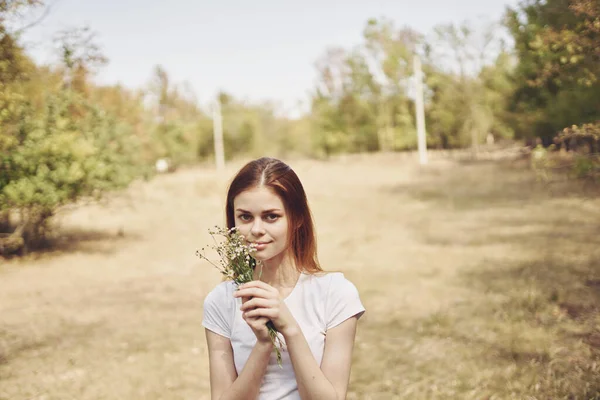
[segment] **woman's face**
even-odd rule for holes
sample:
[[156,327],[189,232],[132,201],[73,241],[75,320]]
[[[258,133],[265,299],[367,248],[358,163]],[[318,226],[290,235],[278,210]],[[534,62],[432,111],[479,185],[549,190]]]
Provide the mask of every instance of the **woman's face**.
[[266,187],[256,187],[242,192],[234,198],[234,211],[235,225],[250,244],[254,242],[257,251],[254,256],[257,260],[266,261],[285,254],[288,246],[288,220],[283,202],[272,190]]

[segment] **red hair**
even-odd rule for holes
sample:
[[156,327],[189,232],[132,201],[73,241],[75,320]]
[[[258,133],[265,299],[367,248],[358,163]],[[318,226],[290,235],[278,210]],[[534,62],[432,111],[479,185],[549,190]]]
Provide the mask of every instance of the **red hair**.
[[241,193],[249,189],[257,187],[268,187],[282,200],[290,221],[288,240],[288,247],[291,251],[297,269],[301,272],[315,273],[323,271],[318,262],[316,241],[312,216],[304,189],[296,173],[286,164],[278,159],[264,157],[252,161],[243,166],[233,179],[228,190],[226,204],[226,217],[227,227],[232,229],[235,225],[234,210],[234,199]]

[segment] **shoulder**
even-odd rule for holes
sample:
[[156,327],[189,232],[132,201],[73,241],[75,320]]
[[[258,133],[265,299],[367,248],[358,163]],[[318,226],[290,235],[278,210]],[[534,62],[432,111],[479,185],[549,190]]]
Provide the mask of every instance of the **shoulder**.
[[234,282],[230,281],[225,281],[217,285],[214,289],[209,292],[205,298],[203,306],[203,326],[212,331],[225,337],[230,338],[233,318],[235,314],[236,307],[235,298],[233,298],[233,293],[236,287]]
[[226,306],[230,303],[234,303],[235,299],[233,298],[233,294],[236,289],[236,284],[232,281],[225,281],[220,283],[209,292],[206,296],[204,300],[204,304],[205,308],[213,306]]
[[320,273],[310,274],[311,279],[312,279],[319,284],[323,285],[332,286],[346,286],[350,285],[353,286],[355,285],[345,276],[343,272],[318,272]]
[[340,324],[352,316],[360,317],[366,311],[361,301],[359,293],[354,283],[350,280],[341,272],[331,272],[323,274],[316,274],[311,276],[312,279],[319,288],[319,293],[324,305],[324,316],[326,329],[330,329]]
[[309,274],[308,281],[313,285],[319,288],[322,293],[327,296],[336,295],[345,295],[343,294],[353,295],[358,292],[356,287],[353,282],[346,277],[343,272],[320,272],[322,273]]
[[334,293],[341,296],[357,296],[358,292],[357,288],[353,282],[346,277],[343,273],[339,272],[330,273],[330,287],[329,289],[330,293]]

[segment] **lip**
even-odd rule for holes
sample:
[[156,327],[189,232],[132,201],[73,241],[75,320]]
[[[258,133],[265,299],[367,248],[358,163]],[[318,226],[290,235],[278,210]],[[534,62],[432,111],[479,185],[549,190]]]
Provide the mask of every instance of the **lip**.
[[271,243],[272,242],[252,242],[252,243],[257,251],[263,250],[267,245]]

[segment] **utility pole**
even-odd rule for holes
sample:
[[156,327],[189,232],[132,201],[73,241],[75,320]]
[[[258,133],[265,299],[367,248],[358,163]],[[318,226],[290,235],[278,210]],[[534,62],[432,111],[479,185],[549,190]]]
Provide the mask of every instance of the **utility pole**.
[[416,117],[417,127],[418,143],[419,161],[422,166],[428,163],[425,123],[424,105],[423,94],[423,77],[420,59],[418,55],[414,55],[414,62],[416,97]]
[[224,168],[224,153],[223,136],[222,123],[221,106],[219,97],[217,97],[215,104],[213,108],[213,124],[214,146],[216,165],[217,171],[222,171]]

